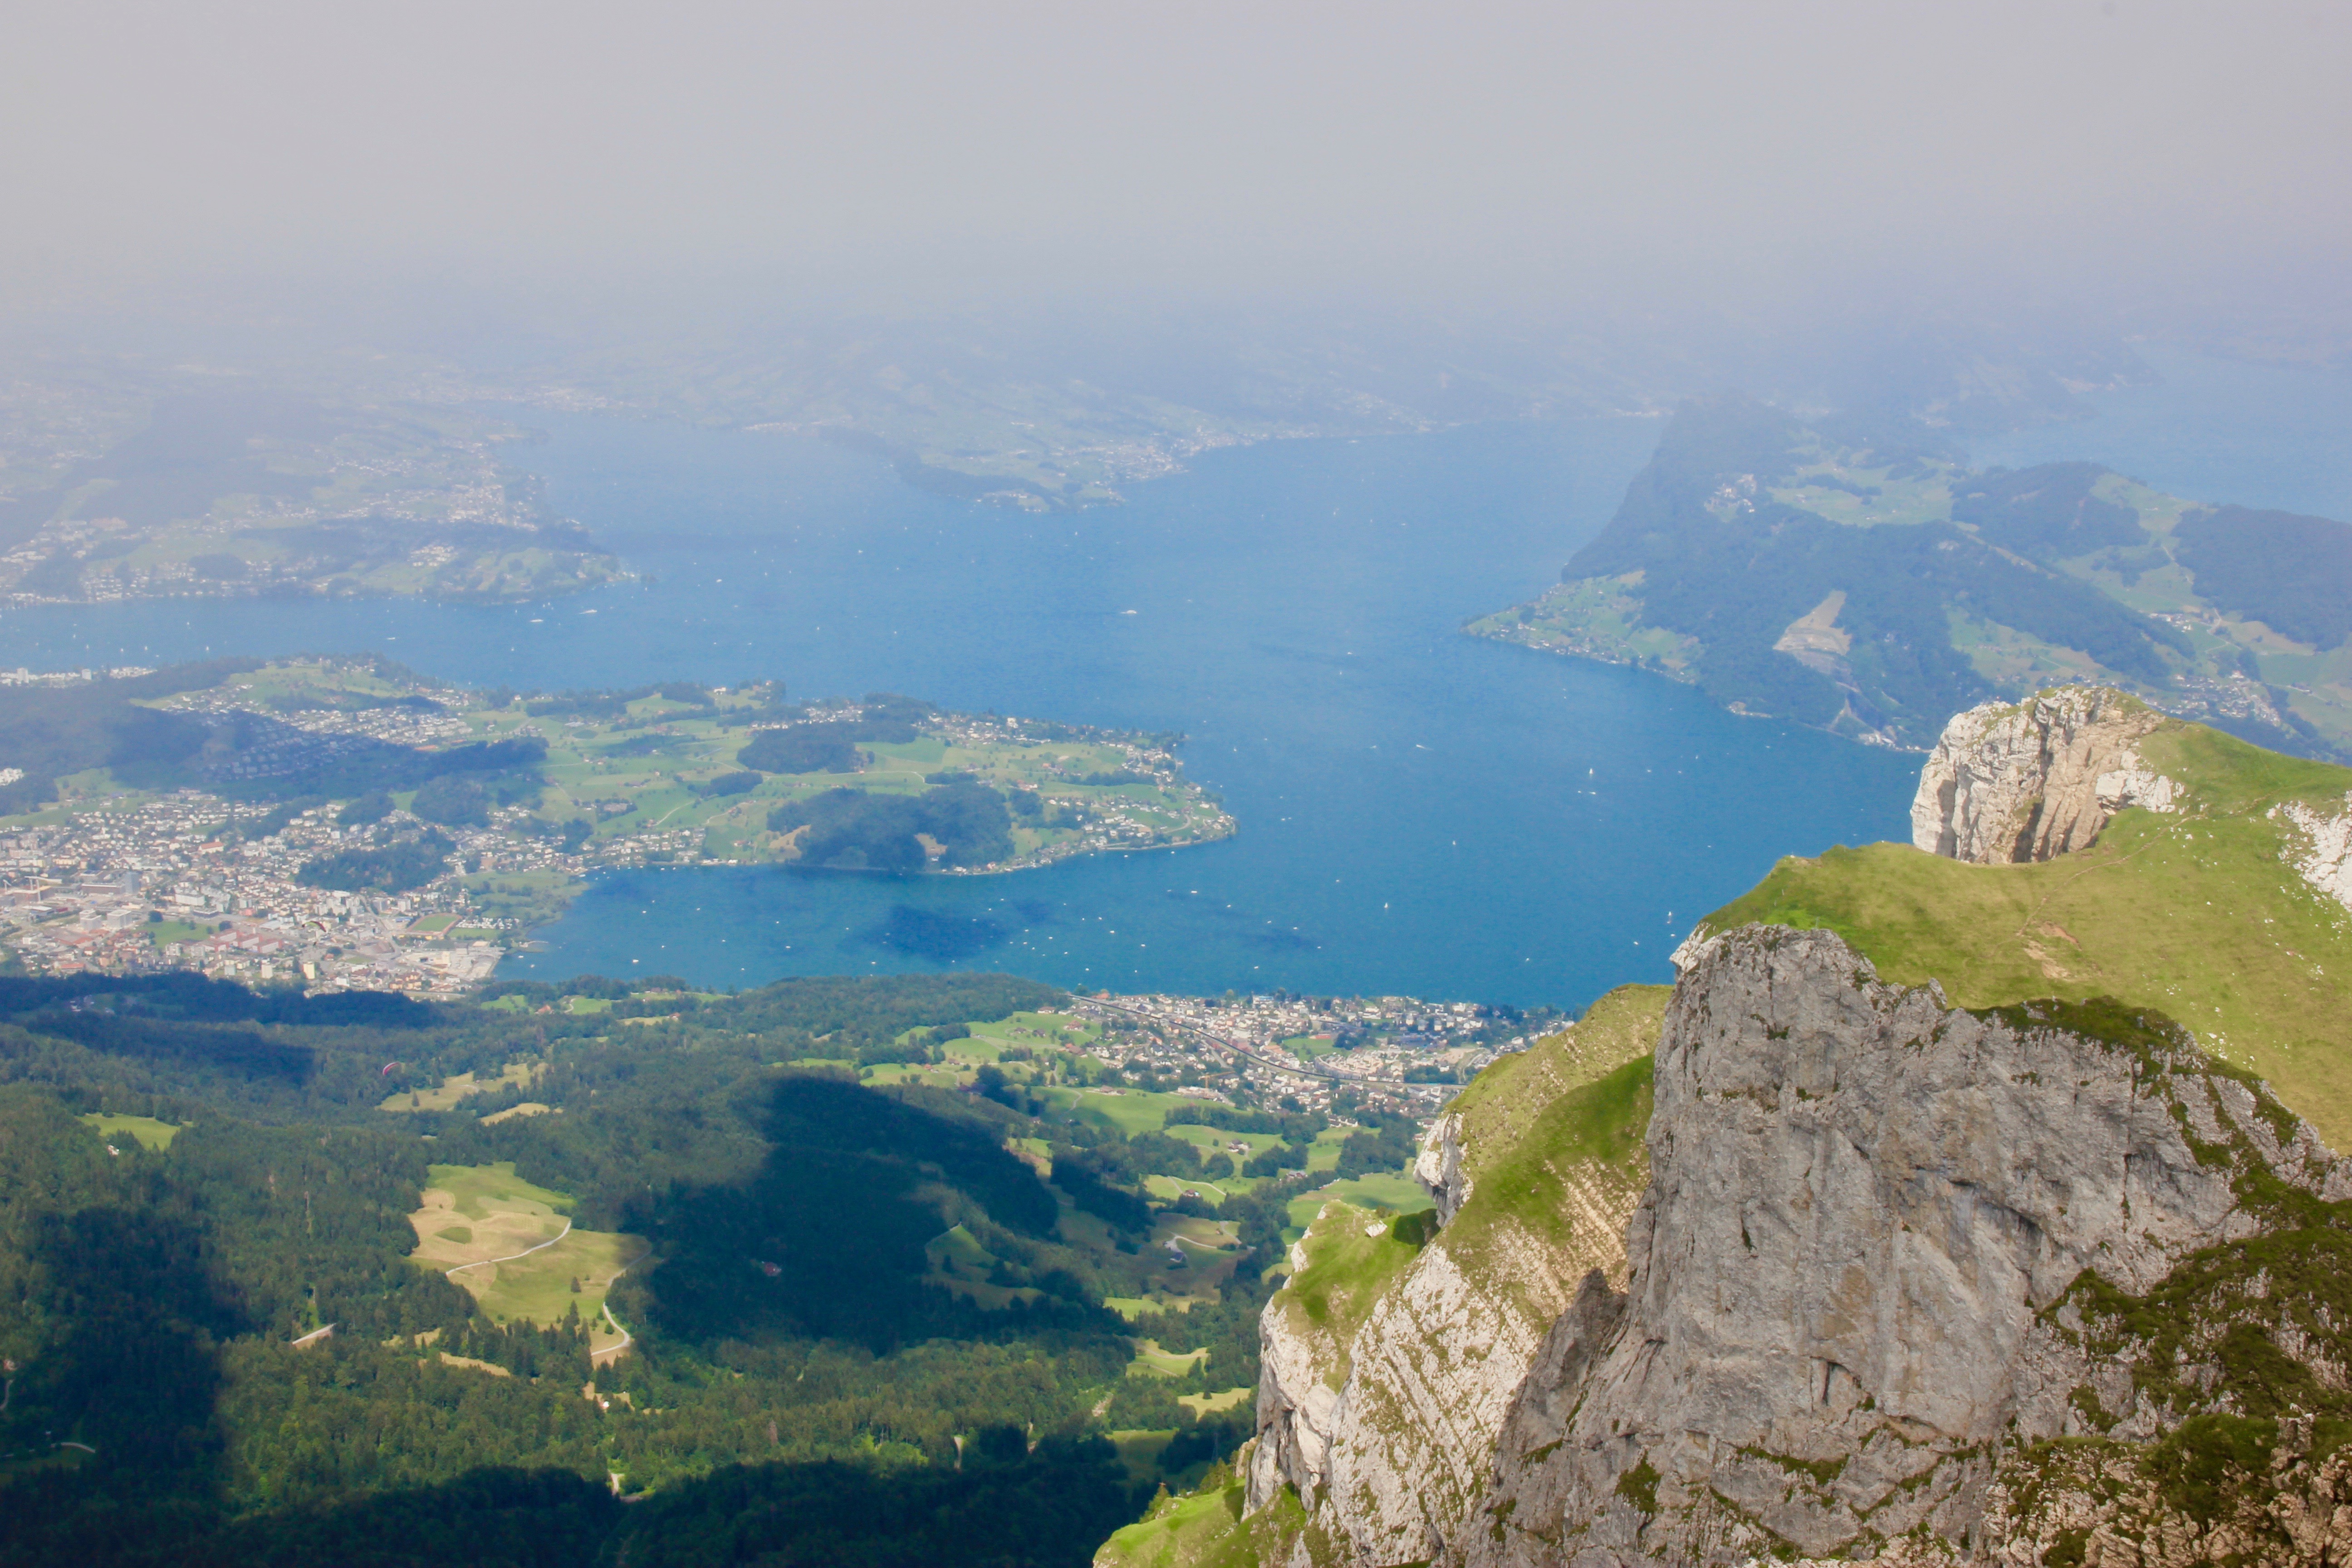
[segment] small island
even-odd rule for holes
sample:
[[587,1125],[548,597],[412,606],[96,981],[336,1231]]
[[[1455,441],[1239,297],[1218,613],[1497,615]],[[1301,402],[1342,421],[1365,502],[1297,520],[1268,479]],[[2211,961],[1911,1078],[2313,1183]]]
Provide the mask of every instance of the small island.
[[487,978],[503,953],[555,917],[600,868],[782,864],[812,875],[991,875],[1035,868],[1078,855],[1185,847],[1231,836],[1235,825],[1215,796],[1185,778],[1175,753],[1182,739],[947,710],[898,693],[793,703],[779,681],[718,689],[678,680],[625,690],[467,692],[379,658],[222,660],[174,668],[0,678],[0,942],[27,972],[47,973],[175,968],[319,988],[458,992]]

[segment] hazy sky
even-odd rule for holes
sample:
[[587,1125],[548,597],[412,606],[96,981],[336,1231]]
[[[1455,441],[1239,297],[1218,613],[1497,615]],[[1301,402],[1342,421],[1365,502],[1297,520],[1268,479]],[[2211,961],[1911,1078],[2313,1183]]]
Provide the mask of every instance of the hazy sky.
[[2137,291],[2279,273],[2328,281],[2352,263],[2352,4],[1885,0],[1872,4],[1133,4],[612,5],[611,0],[155,5],[11,0],[0,23],[0,274],[20,303],[62,280],[276,274],[658,279],[751,270],[926,289],[1360,290],[1442,302],[1560,289],[1769,292],[1876,275],[2029,279]]

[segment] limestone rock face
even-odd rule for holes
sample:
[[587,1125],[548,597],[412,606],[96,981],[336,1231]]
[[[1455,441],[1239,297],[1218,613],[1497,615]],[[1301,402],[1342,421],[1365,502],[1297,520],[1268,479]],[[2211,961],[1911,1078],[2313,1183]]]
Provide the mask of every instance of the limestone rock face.
[[2021,704],[1987,704],[1953,717],[1924,768],[1912,812],[1914,844],[1923,850],[1979,865],[2042,861],[2090,845],[2117,812],[2134,805],[2158,811],[2177,810],[2182,792],[2175,782],[2145,767],[2137,754],[2137,742],[2164,721],[2161,715],[2124,693],[2107,688],[2073,687],[2047,690]]
[[[1276,1303],[1262,1321],[1258,1440],[1250,1460],[1248,1507],[1263,1508],[1289,1483],[1328,1534],[1348,1543],[1353,1563],[1378,1565],[1428,1563],[1484,1492],[1497,1435],[1552,1323],[1570,1305],[1579,1266],[1622,1278],[1622,1227],[1640,1189],[1631,1182],[1598,1197],[1589,1256],[1564,1260],[1538,1238],[1523,1233],[1503,1239],[1511,1258],[1499,1271],[1491,1258],[1460,1260],[1439,1239],[1426,1247],[1403,1278],[1383,1292],[1338,1358]],[[1334,1205],[1318,1225],[1360,1225],[1363,1211]]]
[[[1268,1310],[1260,1321],[1261,1379],[1257,1400],[1256,1437],[1250,1462],[1248,1504],[1253,1510],[1269,1504],[1287,1482],[1307,1497],[1328,1479],[1330,1436],[1337,1425],[1340,1384],[1325,1376],[1335,1358],[1330,1345],[1295,1327],[1292,1316]],[[1294,1276],[1307,1265],[1304,1238],[1292,1248],[1291,1262]]]
[[1470,1194],[1472,1183],[1466,1168],[1463,1118],[1457,1112],[1439,1116],[1424,1138],[1412,1171],[1417,1182],[1431,1194],[1441,1226],[1452,1220]]
[[2302,841],[2289,847],[2286,855],[2299,875],[2311,886],[2352,910],[2352,795],[2347,795],[2344,811],[2331,815],[2294,801],[2274,808],[2272,815],[2290,822]]
[[2036,1440],[2094,1433],[2126,1457],[2177,1420],[2147,1404],[2126,1358],[2084,1333],[2080,1280],[2145,1296],[2192,1252],[2263,1231],[2254,1180],[2330,1202],[2352,1194],[2352,1170],[2263,1092],[2216,1068],[2178,1031],[2111,1005],[2042,1005],[1980,1016],[1947,1006],[1937,989],[1888,986],[1832,933],[1748,926],[1703,944],[1669,1003],[1656,1060],[1649,1185],[1629,1226],[1627,1289],[1591,1279],[1545,1337],[1497,1441],[1494,1489],[1449,1542],[1448,1561],[1466,1565],[1736,1563],[1759,1554],[1984,1560],[2018,1527],[2004,1466]]
[[1414,1171],[1434,1199],[1442,1228],[1407,1253],[1386,1218],[1344,1204],[1328,1204],[1292,1252],[1292,1283],[1270,1301],[1262,1320],[1257,1437],[1248,1461],[1246,1507],[1261,1510],[1294,1486],[1318,1538],[1342,1544],[1348,1563],[1368,1566],[1429,1563],[1486,1489],[1496,1438],[1531,1365],[1587,1274],[1623,1282],[1623,1232],[1646,1177],[1636,1121],[1624,1147],[1604,1156],[1554,1143],[1555,1157],[1528,1169],[1493,1166],[1496,1156],[1544,1140],[1545,1116],[1579,1090],[1650,1053],[1663,1002],[1660,987],[1629,987],[1595,1005],[1581,1024],[1495,1068],[1431,1130]]

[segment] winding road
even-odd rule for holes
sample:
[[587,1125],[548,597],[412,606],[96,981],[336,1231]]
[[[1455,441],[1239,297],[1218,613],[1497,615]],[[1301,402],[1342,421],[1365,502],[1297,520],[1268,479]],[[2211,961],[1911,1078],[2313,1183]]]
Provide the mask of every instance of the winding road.
[[[573,1223],[566,1217],[563,1229],[557,1237],[514,1255],[467,1263],[445,1271],[449,1278],[465,1269],[517,1260],[557,1245],[568,1237]],[[634,1343],[634,1337],[612,1312],[607,1300],[599,1304],[604,1318],[621,1337],[620,1342],[593,1352],[592,1362],[599,1355],[609,1361]],[[615,1271],[606,1289],[652,1253],[650,1245]]]
[[445,1271],[446,1275],[453,1278],[455,1274],[465,1269],[516,1260],[556,1245],[566,1237],[573,1226],[568,1216],[564,1222],[564,1228],[556,1237],[517,1254],[500,1258],[467,1263]]

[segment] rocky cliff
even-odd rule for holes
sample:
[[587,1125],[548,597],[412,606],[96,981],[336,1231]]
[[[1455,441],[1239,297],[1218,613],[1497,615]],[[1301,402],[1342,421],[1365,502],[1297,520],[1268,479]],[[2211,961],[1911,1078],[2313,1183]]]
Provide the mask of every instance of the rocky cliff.
[[2116,813],[2131,805],[2168,812],[2179,805],[2179,785],[2141,763],[2137,742],[2168,721],[2140,700],[2109,688],[2072,687],[2044,691],[2020,704],[1986,704],[1952,718],[1925,766],[1912,811],[1914,844],[1922,850],[1980,865],[2042,861],[2090,845]]
[[1431,1131],[1417,1170],[1436,1203],[1435,1212],[1395,1220],[1343,1204],[1328,1204],[1292,1252],[1293,1277],[1264,1314],[1257,1439],[1247,1468],[1247,1507],[1259,1511],[1293,1490],[1307,1510],[1300,1541],[1328,1542],[1344,1560],[1367,1565],[1427,1562],[1485,1491],[1491,1453],[1510,1404],[1548,1331],[1588,1272],[1622,1282],[1624,1227],[1646,1177],[1642,1133],[1648,1113],[1647,1068],[1666,993],[1645,985],[1612,992],[1571,1029],[1490,1068]]
[[[1888,844],[1784,860],[1755,891],[1706,919],[1675,957],[1680,981],[1654,1026],[1655,1059],[1618,1069],[1533,1051],[1485,1073],[1434,1125],[1416,1169],[1436,1208],[1406,1226],[1339,1207],[1318,1219],[1265,1321],[1259,1434],[1238,1475],[1175,1505],[1101,1560],[1131,1568],[1220,1563],[1625,1566],[1829,1559],[2076,1568],[2352,1562],[2352,1174],[2303,1116],[2351,1141],[2352,771],[2275,754],[2094,689],[1960,716],[1927,769],[1918,814],[1944,855]],[[1595,1240],[1622,1213],[1622,1246]]]
[[[1425,1168],[1455,1207],[1436,1235],[1333,1205],[1298,1248],[1296,1277],[1267,1310],[1259,1435],[1241,1478],[1126,1533],[1102,1562],[1597,1567],[1792,1559],[2070,1568],[2352,1561],[2352,1170],[2252,1077],[2208,1057],[2162,1016],[2102,1000],[1965,1011],[1930,986],[1890,985],[1833,933],[1748,926],[1702,943],[1665,1007],[1654,1057],[1549,1098],[1501,1092],[1507,1074],[1433,1133]],[[1576,1202],[1643,1162],[1610,1153],[1612,1083],[1645,1068],[1647,1181],[1613,1249]],[[1534,1215],[1563,1209],[1570,1223],[1546,1236]]]
[[2352,794],[2347,794],[2342,810],[2333,812],[2303,802],[2288,801],[2272,809],[2272,817],[2287,825],[2292,836],[2281,854],[2308,885],[2352,911]]
[[[2095,690],[2046,692],[2032,707],[1962,715],[1925,772],[1917,798],[1924,842],[1933,832],[1955,856],[2019,837],[1988,820],[2036,823],[2026,851],[2055,858],[1987,866],[1887,843],[1784,858],[1758,887],[1697,923],[1689,952],[1713,934],[1755,923],[1832,929],[1874,963],[1881,978],[1917,985],[1935,980],[1951,1000],[1979,1009],[2048,996],[2119,996],[2155,1005],[2193,1030],[2203,1047],[2261,1076],[2333,1144],[2352,1149],[2352,772],[2350,768],[2273,753],[2205,726],[2121,710],[2114,723],[2076,719],[2105,710]],[[2095,843],[2078,842],[2095,821]],[[2149,723],[2126,745],[2118,736]]]
[[[2042,1563],[2071,1529],[2074,1563],[2103,1506],[2118,1560],[2197,1561],[2229,1550],[2294,1553],[2271,1505],[2299,1437],[2271,1423],[2290,1391],[2342,1403],[2348,1328],[2336,1301],[2281,1299],[2317,1254],[2346,1251],[2352,1172],[2257,1084],[2209,1060],[2167,1021],[2108,1003],[1975,1013],[1949,1008],[1936,989],[1889,986],[1832,933],[1750,927],[1717,938],[1696,955],[1668,1008],[1656,1062],[1650,1184],[1629,1230],[1629,1288],[1593,1279],[1551,1331],[1498,1443],[1494,1489],[1449,1555],[1461,1564],[1727,1563],[1756,1555]],[[2352,1544],[2326,1479],[2319,1535]]]

